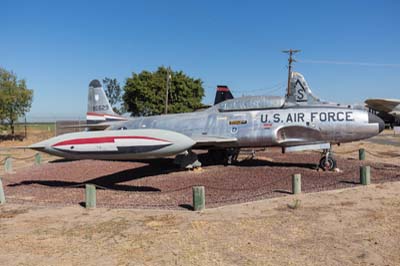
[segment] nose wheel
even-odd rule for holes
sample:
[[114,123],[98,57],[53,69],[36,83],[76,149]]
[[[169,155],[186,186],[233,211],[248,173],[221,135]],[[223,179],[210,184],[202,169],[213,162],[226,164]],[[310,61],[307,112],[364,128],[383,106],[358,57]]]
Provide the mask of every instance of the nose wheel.
[[325,171],[331,171],[335,169],[337,165],[337,163],[335,159],[334,159],[332,154],[329,150],[325,152],[324,151],[324,155],[321,159],[319,163],[319,167]]

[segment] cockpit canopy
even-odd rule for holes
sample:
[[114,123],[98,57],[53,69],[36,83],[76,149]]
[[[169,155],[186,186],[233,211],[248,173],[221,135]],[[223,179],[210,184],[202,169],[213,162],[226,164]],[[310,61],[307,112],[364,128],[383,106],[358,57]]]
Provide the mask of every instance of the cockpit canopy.
[[278,96],[246,96],[244,97],[238,98],[224,101],[217,105],[217,109],[221,112],[239,111],[246,110],[272,109],[282,108],[285,102],[285,98]]

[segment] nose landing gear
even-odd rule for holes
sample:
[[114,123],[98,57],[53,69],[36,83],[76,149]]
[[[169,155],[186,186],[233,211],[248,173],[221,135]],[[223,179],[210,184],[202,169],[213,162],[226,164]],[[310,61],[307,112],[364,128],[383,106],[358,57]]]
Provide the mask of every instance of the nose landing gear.
[[336,160],[333,157],[333,155],[331,151],[329,150],[324,150],[323,152],[323,156],[319,162],[319,167],[325,171],[331,171],[335,169],[337,164]]

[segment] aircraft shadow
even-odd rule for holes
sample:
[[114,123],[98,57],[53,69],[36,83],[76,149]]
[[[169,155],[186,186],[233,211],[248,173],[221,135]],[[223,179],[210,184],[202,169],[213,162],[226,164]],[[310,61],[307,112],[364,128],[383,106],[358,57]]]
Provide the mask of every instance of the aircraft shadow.
[[292,192],[288,190],[278,189],[273,191],[274,192],[275,192],[283,194],[294,194]]
[[75,188],[80,187],[84,187],[85,184],[94,184],[100,189],[106,189],[122,191],[147,192],[161,192],[159,188],[148,186],[139,186],[120,184],[126,182],[142,178],[179,171],[173,164],[168,165],[162,161],[158,161],[158,163],[146,165],[141,167],[126,170],[98,177],[80,182],[57,180],[27,180],[17,183],[7,185],[13,187],[37,184],[52,187]]
[[[306,163],[299,163],[281,162],[277,162],[263,159],[263,160],[254,158],[256,159],[252,159],[244,160],[239,162],[235,162],[233,165],[244,167],[266,166],[273,167],[288,167],[305,168],[314,170],[318,170],[318,164]],[[201,154],[200,156],[199,154],[199,159],[202,163],[202,166],[225,165],[220,161],[218,160],[213,160],[213,158],[212,157],[207,155],[208,154]]]
[[[278,167],[292,167],[305,168],[314,170],[318,170],[318,164],[306,163],[299,163],[277,162],[266,160],[254,159],[250,159],[234,163],[233,165],[241,166],[246,167],[263,166]],[[175,171],[179,171],[183,169],[181,169],[173,163],[173,159],[167,158],[162,158],[158,159],[139,160],[127,161],[121,161],[124,162],[136,162],[147,163],[150,167],[152,171],[143,171],[147,174],[141,175],[139,174],[140,177],[144,177],[149,176],[161,174],[164,172],[160,172],[158,168],[169,169],[173,168],[170,172]],[[225,164],[219,160],[215,160],[206,154],[198,154],[199,160],[202,164],[203,167],[208,166],[221,165]],[[75,161],[77,160],[61,159],[57,159],[50,162],[51,163],[62,163]],[[137,168],[133,170],[141,169]],[[153,175],[152,172],[156,172]]]
[[318,170],[318,166],[317,164],[307,163],[298,163],[280,162],[276,162],[267,160],[263,160],[253,159],[251,160],[246,160],[236,163],[236,165],[246,167],[262,166],[277,167],[288,167],[305,168],[314,170]]
[[340,181],[338,182],[340,183],[345,184],[358,185],[362,184],[358,181],[354,181],[342,180]]

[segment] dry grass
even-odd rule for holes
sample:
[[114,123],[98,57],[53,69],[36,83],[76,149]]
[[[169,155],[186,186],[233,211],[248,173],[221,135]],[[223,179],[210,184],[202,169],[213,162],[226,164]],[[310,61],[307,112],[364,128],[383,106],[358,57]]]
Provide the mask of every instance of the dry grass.
[[[399,249],[400,235],[400,201],[398,195],[400,188],[400,182],[394,182],[342,190],[283,197],[243,204],[210,209],[200,213],[187,211],[173,211],[102,209],[86,210],[78,206],[58,208],[15,205],[7,205],[0,207],[0,230],[2,241],[0,248],[0,261],[2,265],[83,265],[165,265],[400,265],[400,253]],[[346,144],[335,150],[346,151],[363,147],[379,154],[398,153],[400,147],[367,142]],[[367,155],[369,160],[378,160],[400,163],[380,156],[375,158]],[[358,154],[354,154],[345,155],[357,158]],[[391,140],[392,136],[382,136]]]

